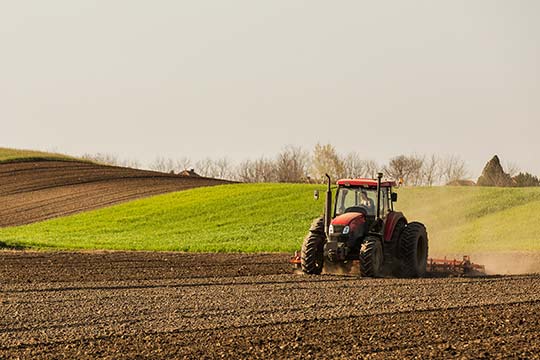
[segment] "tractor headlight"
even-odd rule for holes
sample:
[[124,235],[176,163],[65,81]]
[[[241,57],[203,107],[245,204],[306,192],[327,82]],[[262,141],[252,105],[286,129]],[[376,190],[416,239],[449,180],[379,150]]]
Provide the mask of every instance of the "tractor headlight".
[[350,230],[350,228],[348,225],[344,227],[342,233],[343,234],[349,234]]
[[330,235],[334,233],[334,229],[333,225],[330,225],[328,231]]

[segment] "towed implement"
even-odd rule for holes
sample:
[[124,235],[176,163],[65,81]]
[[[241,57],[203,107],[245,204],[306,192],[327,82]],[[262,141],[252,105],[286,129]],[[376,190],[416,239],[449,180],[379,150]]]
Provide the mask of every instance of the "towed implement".
[[[300,250],[290,262],[307,274],[321,274],[324,268],[340,269],[349,273],[354,263],[358,263],[360,275],[366,277],[394,276],[403,277],[422,277],[428,272],[439,272],[446,271],[457,274],[480,273],[484,271],[482,266],[471,263],[469,257],[464,257],[463,261],[428,259],[428,235],[425,225],[419,222],[409,222],[403,213],[394,210],[394,204],[397,200],[397,193],[391,191],[397,184],[393,181],[382,181],[382,173],[379,173],[377,179],[339,179],[334,204],[332,200],[331,179],[327,174],[327,186],[324,215],[314,220]],[[317,190],[314,198],[319,199]]]
[[486,273],[485,266],[473,263],[471,261],[469,256],[463,256],[462,260],[450,259],[428,259],[427,271],[431,273],[438,273],[456,275],[485,275]]

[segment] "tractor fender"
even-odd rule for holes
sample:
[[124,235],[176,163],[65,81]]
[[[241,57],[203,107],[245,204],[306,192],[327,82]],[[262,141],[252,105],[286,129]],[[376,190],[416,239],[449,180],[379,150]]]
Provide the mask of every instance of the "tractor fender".
[[396,212],[392,211],[387,215],[383,236],[385,242],[389,242],[392,241],[394,232],[395,229],[397,224],[401,221],[404,221],[406,225],[407,224],[407,220],[404,215],[400,212]]

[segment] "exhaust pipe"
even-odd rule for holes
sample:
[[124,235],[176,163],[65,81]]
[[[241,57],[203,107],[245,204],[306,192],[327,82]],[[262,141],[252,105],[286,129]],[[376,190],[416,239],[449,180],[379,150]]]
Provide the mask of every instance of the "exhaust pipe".
[[381,193],[381,182],[383,175],[383,173],[378,173],[377,190],[377,200],[376,217],[378,221],[380,218],[380,205]]
[[326,237],[329,238],[329,228],[331,221],[332,200],[331,183],[331,179],[329,175],[325,174],[327,178],[327,188],[325,202],[325,209],[324,220]]

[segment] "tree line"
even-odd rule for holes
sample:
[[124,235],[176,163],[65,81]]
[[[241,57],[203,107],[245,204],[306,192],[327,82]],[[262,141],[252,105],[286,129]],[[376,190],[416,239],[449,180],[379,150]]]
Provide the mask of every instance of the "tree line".
[[[385,164],[381,164],[372,159],[366,158],[356,152],[341,154],[330,144],[317,144],[312,151],[308,151],[301,147],[295,146],[285,146],[275,157],[262,157],[243,161],[235,164],[226,157],[214,159],[210,158],[194,161],[187,157],[172,158],[158,157],[147,166],[156,171],[178,174],[185,170],[193,169],[197,174],[206,177],[218,178],[250,183],[263,182],[308,183],[318,183],[324,181],[324,174],[328,173],[333,179],[366,177],[373,179],[380,170],[389,178],[402,179],[405,185],[412,186],[430,186],[450,183],[465,179],[469,174],[466,164],[462,159],[454,155],[445,156],[431,155],[398,155],[393,157]],[[115,156],[104,154],[89,155],[85,153],[84,158],[101,163],[131,167],[140,167],[137,161],[121,160]]]

